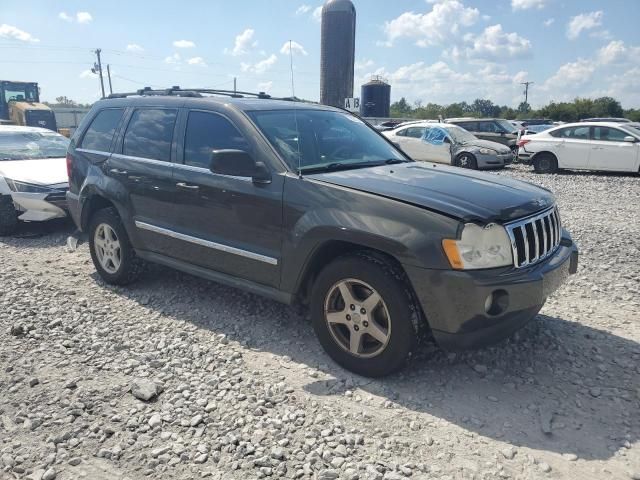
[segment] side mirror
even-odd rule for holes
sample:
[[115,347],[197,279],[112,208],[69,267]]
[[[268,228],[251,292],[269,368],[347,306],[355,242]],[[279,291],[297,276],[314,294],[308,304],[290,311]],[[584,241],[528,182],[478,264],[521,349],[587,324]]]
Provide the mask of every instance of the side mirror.
[[271,173],[263,162],[256,162],[247,151],[227,149],[225,150],[214,150],[211,157],[210,168],[212,172],[217,174],[241,177],[250,177],[256,183],[271,183]]
[[625,142],[634,143],[636,142],[636,138],[632,136],[625,136],[623,140]]

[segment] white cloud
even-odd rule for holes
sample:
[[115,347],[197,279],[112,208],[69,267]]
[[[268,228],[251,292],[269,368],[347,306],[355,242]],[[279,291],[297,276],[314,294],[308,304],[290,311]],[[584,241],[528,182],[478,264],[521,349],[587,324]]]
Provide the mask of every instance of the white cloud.
[[76,15],[76,21],[81,24],[85,24],[90,23],[93,19],[92,15],[88,12],[85,11],[81,12],[77,12]]
[[294,41],[288,42],[285,42],[279,52],[284,55],[290,55],[290,50],[295,54],[301,54],[307,56],[308,54],[302,45]]
[[603,40],[611,40],[613,37],[611,33],[608,30],[604,29],[602,30],[594,31],[589,34],[590,38],[595,38]]
[[97,75],[90,70],[92,69],[86,69],[79,74],[79,78],[85,79],[88,78],[92,78],[96,76]]
[[273,66],[277,61],[277,57],[274,53],[267,58],[255,64],[241,63],[241,68],[243,72],[251,72],[259,74],[263,74]]
[[573,40],[578,38],[582,31],[593,29],[602,25],[603,11],[594,11],[596,12],[585,13],[572,17],[567,26],[567,37]]
[[496,24],[485,28],[481,35],[475,36],[468,34],[463,37],[465,45],[462,49],[453,48],[452,52],[455,57],[464,56],[468,58],[503,60],[514,58],[520,58],[530,54],[531,48],[531,43],[528,39],[524,38],[513,32],[509,33],[505,32],[500,24]]
[[58,18],[62,20],[68,22],[72,22],[74,18],[65,12],[61,12],[58,14]]
[[187,60],[187,64],[192,65],[202,66],[206,66],[206,64],[203,58],[198,56],[199,57],[194,57],[190,58]]
[[391,45],[395,40],[404,37],[414,39],[416,44],[423,47],[444,43],[459,36],[461,27],[467,27],[476,23],[480,16],[478,9],[466,7],[458,0],[434,3],[432,9],[429,13],[421,14],[410,12],[405,12],[398,17],[385,23],[384,29],[387,39],[387,44]]
[[511,6],[514,11],[521,10],[525,10],[534,8],[541,9],[545,7],[547,0],[511,0]]
[[173,53],[172,55],[168,56],[164,59],[164,62],[168,64],[177,64],[181,63],[181,56],[177,53]]
[[145,49],[141,46],[137,44],[133,43],[134,44],[129,44],[125,47],[126,51],[137,53],[139,52],[143,52],[144,50]]
[[355,70],[365,70],[370,68],[374,66],[375,64],[374,60],[368,59],[363,59],[355,62],[355,67],[354,65]]
[[6,24],[0,24],[0,38],[11,39],[17,40],[25,42],[36,43],[40,40],[32,36],[33,35],[14,26]]
[[312,17],[318,22],[322,21],[321,20],[322,14],[322,6],[319,6],[313,10]]
[[309,12],[312,8],[310,5],[304,4],[297,8],[295,14],[297,16],[303,15]]
[[173,42],[173,46],[177,48],[193,48],[196,46],[194,42],[189,40],[187,40],[181,39],[183,40],[177,40]]
[[595,61],[600,65],[618,64],[623,65],[640,65],[640,46],[628,46],[622,41],[616,40],[611,42],[597,51]]
[[229,52],[226,48],[224,53],[229,53],[234,56],[238,56],[247,54],[250,48],[255,48],[258,44],[258,42],[253,40],[255,32],[252,28],[247,28],[241,33],[236,36],[233,49]]
[[545,27],[549,27],[555,22],[555,18],[550,18],[546,20],[543,23]]
[[563,64],[554,75],[547,79],[543,87],[547,89],[560,89],[569,86],[573,87],[582,85],[590,80],[597,67],[595,62],[583,59],[578,59],[577,61]]
[[258,87],[259,91],[269,92],[272,89],[273,85],[273,81],[265,81],[267,82],[258,83]]

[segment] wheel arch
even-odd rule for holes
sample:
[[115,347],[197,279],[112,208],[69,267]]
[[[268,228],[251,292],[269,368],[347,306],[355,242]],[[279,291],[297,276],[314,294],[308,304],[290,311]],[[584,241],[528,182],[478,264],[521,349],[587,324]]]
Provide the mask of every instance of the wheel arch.
[[115,204],[104,196],[99,193],[95,193],[89,196],[88,196],[83,205],[81,216],[81,227],[82,231],[87,231],[92,215],[96,212],[103,209],[112,207],[118,210]]

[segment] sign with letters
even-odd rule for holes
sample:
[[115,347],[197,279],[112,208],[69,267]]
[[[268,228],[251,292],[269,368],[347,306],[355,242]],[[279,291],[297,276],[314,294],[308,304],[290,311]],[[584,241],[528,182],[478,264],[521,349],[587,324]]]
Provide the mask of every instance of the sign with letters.
[[360,98],[345,98],[344,104],[344,108],[350,111],[350,112],[359,113],[360,109]]

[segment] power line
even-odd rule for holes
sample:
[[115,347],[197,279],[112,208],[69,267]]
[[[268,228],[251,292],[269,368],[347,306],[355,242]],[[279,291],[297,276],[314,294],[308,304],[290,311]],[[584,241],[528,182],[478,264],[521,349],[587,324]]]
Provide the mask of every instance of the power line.
[[536,82],[530,81],[526,81],[528,82],[520,82],[522,83],[520,84],[525,86],[524,94],[525,98],[525,104],[528,104],[528,94],[529,86],[535,83]]

